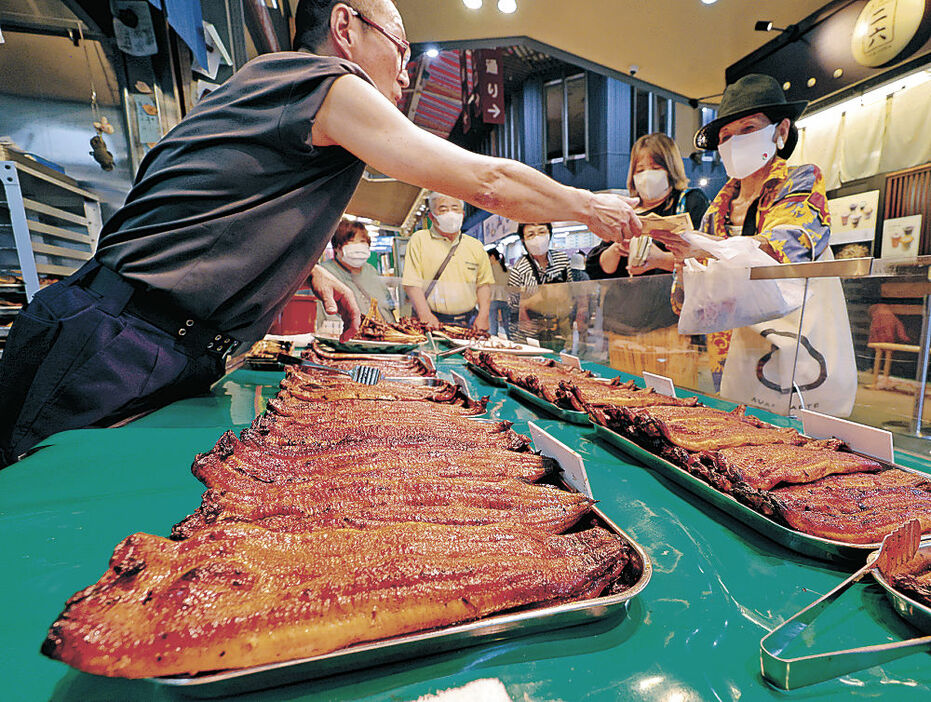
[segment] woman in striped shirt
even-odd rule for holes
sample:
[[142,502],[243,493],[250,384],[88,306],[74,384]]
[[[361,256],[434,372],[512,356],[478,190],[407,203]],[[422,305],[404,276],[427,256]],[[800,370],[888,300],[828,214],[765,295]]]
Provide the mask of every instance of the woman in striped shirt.
[[518,228],[518,234],[527,253],[518,259],[509,271],[508,285],[512,290],[510,304],[512,312],[517,311],[518,338],[534,337],[543,346],[558,351],[572,344],[572,298],[567,285],[553,285],[573,281],[569,257],[563,251],[550,248],[552,225],[548,223],[521,223]]

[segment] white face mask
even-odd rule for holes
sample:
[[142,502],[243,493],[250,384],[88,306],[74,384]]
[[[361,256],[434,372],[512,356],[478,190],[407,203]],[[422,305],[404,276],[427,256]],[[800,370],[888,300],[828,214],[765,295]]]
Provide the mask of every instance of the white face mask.
[[525,247],[530,254],[536,256],[541,256],[548,252],[550,239],[549,235],[543,236],[536,236],[529,239],[525,239],[524,244]]
[[443,232],[450,234],[460,231],[463,222],[464,214],[459,212],[446,212],[441,214],[431,214],[438,228]]
[[346,243],[338,253],[339,260],[351,267],[358,268],[368,261],[370,254],[370,247],[367,243]]
[[639,172],[633,176],[634,186],[642,201],[647,201],[652,202],[660,200],[667,195],[670,189],[669,181],[667,171],[660,169],[652,169]]
[[741,179],[751,175],[765,166],[774,158],[777,148],[774,138],[776,127],[775,123],[759,130],[745,134],[732,136],[718,147],[727,175],[732,178]]

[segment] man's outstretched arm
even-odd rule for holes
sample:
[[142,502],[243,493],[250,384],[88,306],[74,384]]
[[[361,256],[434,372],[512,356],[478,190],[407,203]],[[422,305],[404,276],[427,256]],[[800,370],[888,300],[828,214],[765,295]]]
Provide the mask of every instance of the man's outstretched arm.
[[529,166],[511,160],[474,154],[415,126],[369,83],[355,75],[345,75],[335,81],[317,114],[313,129],[313,143],[319,146],[340,145],[377,170],[401,181],[463,199],[478,207],[520,222],[546,222],[563,220],[580,221],[603,239],[621,241],[640,233],[640,224],[632,208],[636,200],[610,194],[598,194],[562,185]]

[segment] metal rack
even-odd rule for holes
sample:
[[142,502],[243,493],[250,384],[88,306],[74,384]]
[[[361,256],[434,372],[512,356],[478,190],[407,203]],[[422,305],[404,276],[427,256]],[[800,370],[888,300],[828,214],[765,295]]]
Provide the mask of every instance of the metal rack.
[[0,146],[0,182],[3,196],[0,200],[0,275],[5,276],[0,285],[0,349],[4,345],[10,329],[9,325],[24,305],[37,293],[41,286],[40,278],[69,276],[93,255],[102,224],[99,200],[95,195],[79,187],[74,180],[23,155]]
[[0,271],[17,271],[22,280],[26,301],[31,300],[40,287],[40,276],[64,277],[71,274],[93,255],[102,223],[99,198],[92,193],[79,187],[76,182],[66,176],[17,154],[5,151],[6,160],[0,160],[0,181],[3,187],[3,199],[0,203]]

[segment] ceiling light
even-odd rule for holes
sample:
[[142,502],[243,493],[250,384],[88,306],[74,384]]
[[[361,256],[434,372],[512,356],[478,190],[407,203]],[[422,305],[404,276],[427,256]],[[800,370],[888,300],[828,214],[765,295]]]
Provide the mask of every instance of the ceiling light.
[[709,181],[708,179],[703,177],[699,179],[699,186],[701,187],[705,187],[708,185]]
[[482,8],[482,0],[462,0],[465,7],[471,10],[476,10]]
[[503,13],[508,14],[514,13],[517,9],[517,4],[516,0],[498,0],[497,5],[499,11]]
[[439,55],[439,51],[434,48],[430,48],[432,49],[429,49],[425,52],[427,56],[431,58],[435,58]]
[[708,5],[714,4],[718,0],[701,0],[702,3]]

